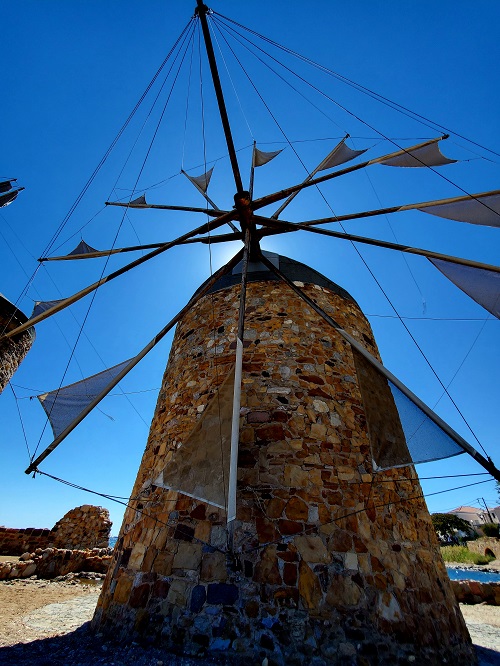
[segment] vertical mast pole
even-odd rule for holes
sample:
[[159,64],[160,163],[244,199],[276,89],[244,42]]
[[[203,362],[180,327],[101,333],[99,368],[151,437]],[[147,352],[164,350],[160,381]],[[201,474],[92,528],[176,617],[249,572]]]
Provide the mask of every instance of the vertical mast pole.
[[201,0],[197,0],[197,12],[200,18],[207,54],[220,114],[227,145],[235,182],[237,191],[239,193],[243,192],[243,187],[232,136],[223,93],[214,52],[206,15],[209,9]]
[[[233,404],[231,438],[230,461],[228,496],[227,523],[231,524],[236,518],[236,502],[238,459],[240,420],[241,391],[244,327],[248,263],[250,251],[250,230],[247,226],[245,233],[245,244],[242,262],[242,271],[238,326],[236,344],[235,375],[234,382]],[[230,550],[233,550],[233,540],[234,532],[231,525],[229,537]]]

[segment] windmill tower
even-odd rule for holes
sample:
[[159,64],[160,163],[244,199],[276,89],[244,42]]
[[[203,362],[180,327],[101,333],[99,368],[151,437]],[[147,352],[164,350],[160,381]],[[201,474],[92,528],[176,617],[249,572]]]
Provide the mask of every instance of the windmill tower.
[[[247,279],[239,439],[236,520],[228,524],[224,488],[230,472],[231,413],[242,265],[218,280],[178,324],[145,451],[108,576],[94,618],[94,629],[124,639],[159,641],[173,651],[197,655],[221,650],[236,656],[262,659],[266,655],[276,663],[308,663],[314,656],[326,663],[345,663],[356,655],[388,663],[415,653],[435,664],[446,658],[473,660],[468,634],[449,583],[416,474],[410,465],[375,474],[371,454],[377,435],[381,446],[398,449],[402,427],[388,383],[378,379],[343,337],[261,262],[249,262]],[[338,286],[306,266],[285,257],[263,253],[263,258],[337,320],[342,328],[378,356],[370,326],[352,297]]]
[[[0,341],[0,393],[2,392],[33,344],[35,336],[35,330],[31,327],[17,335],[10,338],[5,338]],[[2,334],[10,331],[27,322],[28,318],[6,298],[0,294],[0,328]]]

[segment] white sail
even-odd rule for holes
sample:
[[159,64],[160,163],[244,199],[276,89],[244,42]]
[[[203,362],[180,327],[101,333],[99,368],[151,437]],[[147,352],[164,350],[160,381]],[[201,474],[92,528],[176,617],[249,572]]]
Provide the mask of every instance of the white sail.
[[402,154],[379,161],[379,164],[387,166],[412,168],[425,167],[432,167],[441,166],[457,162],[457,160],[450,159],[444,156],[441,152],[437,142],[420,147],[408,150]]
[[447,261],[430,258],[431,263],[453,283],[470,297],[496,317],[500,319],[500,273],[479,268],[466,266]]

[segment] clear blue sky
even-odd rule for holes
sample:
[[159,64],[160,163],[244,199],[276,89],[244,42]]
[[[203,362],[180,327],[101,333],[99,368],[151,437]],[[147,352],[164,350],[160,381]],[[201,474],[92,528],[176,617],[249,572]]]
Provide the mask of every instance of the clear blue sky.
[[[0,114],[2,133],[1,176],[16,177],[26,189],[14,204],[0,211],[0,291],[13,301],[18,299],[40,255],[178,35],[193,13],[194,2],[73,1],[69,2],[20,0],[0,42],[3,98]],[[496,3],[443,2],[231,2],[214,0],[211,7],[409,108],[500,153],[498,73],[500,9]],[[375,248],[360,249],[401,315],[414,318],[407,323],[435,368],[457,402],[486,451],[500,464],[497,438],[499,419],[499,324],[442,277],[424,258],[409,257],[407,265],[399,254]],[[64,383],[98,372],[110,366],[136,354],[181,307],[211,271],[208,248],[191,246],[175,249],[98,291]],[[42,465],[44,471],[98,491],[124,496],[130,492],[143,450],[169,348],[169,337],[121,383],[130,400],[112,394]],[[384,297],[348,243],[298,234],[267,241],[263,247],[304,261],[348,289],[370,318],[385,364],[432,407],[443,393]],[[0,397],[0,524],[11,526],[52,526],[69,508],[86,503],[100,503],[110,508],[116,534],[121,523],[122,507],[38,476],[35,481],[24,474],[28,458],[14,396],[8,388]],[[395,149],[376,132],[319,95],[300,87],[323,112],[318,112],[236,44],[237,53],[308,168],[312,169],[346,131],[352,135],[352,148],[372,148],[370,157]],[[190,50],[139,183],[139,190],[164,179],[165,183],[147,192],[149,202],[202,205],[202,199],[179,173],[182,165],[197,175],[204,160],[196,46],[194,51],[186,141],[184,135]],[[125,197],[133,187],[160,113],[156,106],[120,175],[149,108],[149,98],[60,235],[58,253],[68,252],[82,237],[97,249],[109,248],[123,219],[119,208],[100,212],[107,197]],[[38,325],[35,345],[13,380],[31,452],[36,447],[45,423],[39,403],[27,397],[58,387],[89,304],[89,297],[68,311]],[[490,263],[499,262],[499,230],[448,221],[414,212],[350,224],[347,231],[425,247]],[[374,167],[321,188],[337,214],[461,194],[459,188],[430,172]],[[236,100],[224,66],[220,66],[242,172],[247,179],[253,137],[265,151],[284,147],[284,140],[222,42],[228,68],[240,94]],[[295,64],[298,72],[380,132],[406,146],[440,133],[390,110],[334,80]],[[451,135],[441,150],[461,162],[439,171],[460,187],[474,193],[499,188],[500,158]],[[29,314],[34,300],[61,298],[99,278],[103,267],[102,259],[71,264],[66,261],[40,269],[20,307]],[[168,240],[205,221],[185,214],[131,211],[120,228],[117,246]],[[302,180],[303,169],[289,146],[281,156],[256,173],[256,196]],[[207,161],[226,155],[207,69],[203,64]],[[493,482],[427,498],[431,511],[448,509],[483,497],[497,504]],[[231,206],[234,189],[227,159],[218,160],[209,192],[220,207]],[[330,211],[316,192],[298,196],[285,218],[297,221],[328,215]],[[420,476],[482,472],[469,457],[418,466]],[[478,446],[449,401],[443,398],[435,409],[474,446]],[[471,482],[474,478],[423,482],[427,494]],[[237,251],[238,244],[211,250],[214,270]],[[128,255],[110,261],[106,273],[132,259]],[[39,451],[52,441],[47,428],[41,439]]]

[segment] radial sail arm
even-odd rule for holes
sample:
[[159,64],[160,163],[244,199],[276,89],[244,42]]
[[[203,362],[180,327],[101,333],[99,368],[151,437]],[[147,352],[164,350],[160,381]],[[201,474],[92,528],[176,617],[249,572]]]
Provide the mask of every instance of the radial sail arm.
[[235,210],[221,216],[215,220],[209,221],[203,225],[179,237],[173,241],[163,244],[158,248],[103,278],[73,295],[60,301],[55,305],[44,312],[30,319],[24,324],[5,334],[4,338],[10,337],[21,332],[56,313],[72,304],[98,288],[102,285],[123,274],[129,270],[141,264],[171,248],[182,243],[186,240],[206,231],[209,229],[214,229],[219,227],[235,218],[237,214]]
[[500,226],[500,190],[495,190],[482,193],[466,195],[451,198],[401,205],[344,215],[305,221],[301,224],[308,226],[316,226],[336,222],[341,222],[412,210],[418,210],[452,220],[487,226]]
[[[411,416],[414,422],[406,428],[403,422],[403,430],[413,433],[414,438],[418,431],[425,427],[426,439],[431,441],[437,429],[443,433],[446,445],[445,455],[438,455],[433,458],[455,456],[459,451],[454,447],[457,447],[470,455],[492,475],[496,480],[500,482],[500,472],[491,461],[483,456],[477,451],[424,403],[364,347],[348,333],[331,317],[311,299],[264,256],[261,256],[261,260],[266,266],[286,283],[290,288],[329,324],[350,344],[352,348],[371,368],[388,381],[392,392],[392,385],[401,394],[407,398],[422,414],[432,422],[430,429],[423,419],[420,423],[415,424],[414,411]],[[404,421],[404,409],[398,409],[399,417]],[[393,391],[396,403],[399,396]],[[406,442],[408,446],[408,437],[405,431]],[[409,464],[409,461],[404,461],[399,464]]]
[[217,209],[194,207],[154,204],[148,204],[144,202],[113,202],[109,201],[105,202],[105,205],[110,206],[114,206],[138,209],[155,209],[201,213],[216,217],[229,211],[222,211]]
[[[447,255],[429,250],[425,249],[417,248],[361,236],[324,229],[321,229],[305,224],[287,222],[268,218],[258,217],[259,223],[274,229],[288,229],[289,231],[302,230],[322,235],[360,243],[372,245],[384,248],[427,257],[474,268],[484,269],[496,273],[500,273],[500,267],[463,258]],[[265,231],[262,235],[266,235]]]
[[[192,306],[206,294],[219,278],[231,270],[241,259],[243,253],[241,251],[224,266],[218,270],[166,326],[133,358],[97,375],[45,395],[43,402],[50,406],[51,420],[57,423],[55,428],[53,424],[54,434],[58,434],[51,444],[31,463],[25,472],[28,474],[34,471],[37,467],[120,381],[129,372],[146,356],[189,310]],[[74,408],[67,410],[66,405],[68,396],[76,394],[81,397],[80,404],[81,410]],[[106,373],[113,378],[108,383],[103,381],[106,377]],[[59,410],[58,399],[62,395],[62,408]],[[69,419],[64,418],[63,412],[69,412]],[[94,387],[91,391],[90,386]]]

